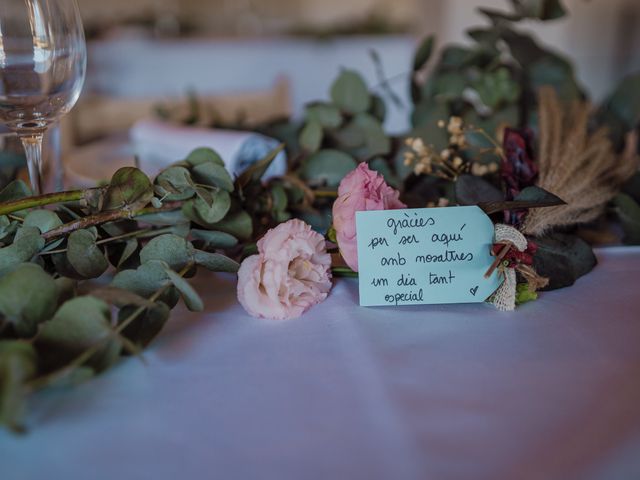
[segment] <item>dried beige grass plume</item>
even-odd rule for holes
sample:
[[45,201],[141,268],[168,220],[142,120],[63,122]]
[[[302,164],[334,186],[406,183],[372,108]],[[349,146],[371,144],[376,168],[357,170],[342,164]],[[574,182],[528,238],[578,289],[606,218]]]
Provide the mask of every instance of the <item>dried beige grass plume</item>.
[[637,136],[635,132],[628,134],[625,151],[620,155],[615,153],[604,127],[590,134],[588,125],[591,109],[588,103],[575,103],[569,109],[559,101],[555,92],[551,87],[543,87],[539,93],[539,149],[538,153],[539,171],[538,186],[561,197],[568,205],[531,209],[524,223],[523,232],[528,235],[539,236],[557,227],[563,227],[590,222],[602,214],[606,205],[619,191],[623,183],[637,171],[640,157],[636,154]]

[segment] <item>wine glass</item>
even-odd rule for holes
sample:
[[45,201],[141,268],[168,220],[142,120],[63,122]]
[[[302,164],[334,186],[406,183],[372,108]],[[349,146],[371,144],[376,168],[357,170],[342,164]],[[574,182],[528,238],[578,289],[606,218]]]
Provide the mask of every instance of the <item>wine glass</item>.
[[75,0],[0,0],[0,121],[17,133],[25,149],[31,186],[35,194],[41,194],[42,142],[43,134],[49,126],[72,108],[80,95],[86,71],[86,47],[81,19]]

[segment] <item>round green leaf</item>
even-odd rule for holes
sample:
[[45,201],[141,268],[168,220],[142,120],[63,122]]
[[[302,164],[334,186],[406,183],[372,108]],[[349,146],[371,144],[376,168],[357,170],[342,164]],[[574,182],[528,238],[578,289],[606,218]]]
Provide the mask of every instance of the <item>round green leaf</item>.
[[211,271],[236,273],[239,267],[238,263],[224,255],[197,250],[196,249],[194,256],[195,262],[199,265],[204,267]]
[[218,187],[231,193],[234,189],[233,181],[229,173],[225,167],[216,163],[211,162],[207,162],[196,165],[192,170],[193,176],[197,182],[216,187]]
[[[155,302],[152,307],[148,308],[134,320],[121,332],[123,336],[127,338],[142,348],[146,347],[160,332],[169,318],[170,312],[170,308],[163,302]],[[131,315],[136,310],[135,306],[122,307],[118,313],[118,322],[121,323]]]
[[231,200],[228,192],[223,190],[212,191],[200,190],[200,194],[194,200],[194,208],[199,218],[203,220],[207,224],[212,224],[222,220],[229,210],[231,205]]
[[340,182],[344,177],[348,173],[357,167],[357,163],[352,157],[345,153],[337,150],[323,150],[308,158],[303,167],[301,174],[307,180],[315,184],[326,184],[326,186],[333,188],[338,186]]
[[166,273],[171,282],[180,293],[187,307],[191,311],[203,311],[204,307],[202,300],[190,284],[182,277],[172,270],[167,268]]
[[96,244],[96,233],[90,230],[79,230],[72,233],[69,237],[67,247],[67,257],[69,262],[76,272],[86,278],[96,278],[106,271],[109,265],[104,253]]
[[134,210],[146,206],[151,200],[154,194],[152,185],[146,174],[134,167],[123,167],[116,171],[111,180],[106,192],[103,210],[108,210],[127,209]]
[[228,214],[223,220],[207,227],[227,233],[241,240],[247,240],[251,238],[253,231],[253,222],[251,216],[246,211],[242,210]]
[[335,105],[324,103],[317,103],[306,106],[306,117],[309,122],[315,122],[324,128],[333,129],[338,128],[342,123],[342,115],[339,109]]
[[25,410],[26,394],[25,383],[32,379],[37,371],[37,357],[32,345],[23,341],[0,341],[0,425],[4,425],[15,431],[23,431],[22,418]]
[[386,155],[391,150],[391,140],[385,133],[381,123],[374,117],[368,114],[359,114],[354,118],[353,123],[362,133],[364,138],[365,148],[363,155],[364,158],[370,158],[379,155]]
[[0,277],[8,272],[21,263],[30,261],[44,246],[45,242],[40,233],[39,229],[35,227],[23,227],[18,229],[12,244],[6,247],[0,249]]
[[22,226],[35,227],[39,229],[41,233],[47,232],[63,224],[59,217],[53,211],[43,209],[33,210],[26,215]]
[[224,167],[225,165],[223,160],[218,153],[209,148],[203,147],[194,150],[190,153],[186,159],[186,161],[189,165],[194,166],[209,162],[217,164]]
[[161,261],[153,260],[144,263],[134,270],[124,270],[116,274],[111,284],[112,286],[132,291],[143,297],[149,297],[162,287],[167,284],[168,280],[165,270],[168,266],[165,262]]
[[369,110],[371,103],[371,98],[366,85],[363,79],[357,72],[350,70],[343,70],[331,87],[331,97],[333,102],[342,110],[352,114],[362,113]]
[[108,304],[103,301],[91,296],[80,296],[66,302],[60,307],[51,320],[43,323],[36,339],[36,347],[39,354],[48,368],[56,368],[69,363],[90,348],[100,346],[98,350],[85,364],[99,371],[111,366],[118,357],[121,349],[121,343],[113,333],[110,322],[110,310]]
[[166,200],[171,201],[178,201],[185,200],[192,197],[195,193],[195,186],[190,173],[186,168],[179,166],[172,166],[162,171],[155,179],[157,193]]
[[299,142],[302,147],[306,150],[311,153],[316,152],[320,148],[322,141],[323,137],[323,133],[322,126],[317,122],[312,120],[307,123],[302,130],[300,134]]
[[0,203],[3,203],[18,200],[27,197],[31,196],[33,194],[30,188],[21,180],[14,180],[5,187],[0,191]]
[[191,234],[194,239],[203,241],[207,247],[224,249],[231,248],[237,245],[238,241],[234,236],[224,232],[207,230],[192,229]]
[[182,237],[172,234],[166,234],[154,238],[141,249],[140,256],[140,260],[142,264],[156,260],[166,262],[172,270],[179,271],[192,261],[193,253],[194,250],[193,245]]
[[53,278],[49,275],[38,265],[30,263],[24,263],[0,279],[0,311],[7,321],[12,324],[16,334],[21,337],[32,337],[36,332],[38,324],[50,318],[56,310],[59,292],[56,283]]

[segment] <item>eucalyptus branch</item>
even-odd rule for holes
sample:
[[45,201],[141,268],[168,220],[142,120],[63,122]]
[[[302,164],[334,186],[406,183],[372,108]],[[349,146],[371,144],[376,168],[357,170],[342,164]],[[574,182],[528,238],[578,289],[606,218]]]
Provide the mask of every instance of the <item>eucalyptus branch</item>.
[[[148,228],[127,233],[111,237],[105,238],[96,242],[96,245],[100,245],[132,238],[147,238],[173,232],[173,227],[165,227],[157,229]],[[66,248],[44,251],[39,254],[41,256],[67,252]]]
[[50,240],[65,235],[74,231],[91,227],[114,221],[134,218],[143,215],[168,211],[175,210],[181,207],[182,202],[167,202],[161,208],[150,207],[146,207],[136,211],[132,211],[128,209],[115,210],[102,212],[77,219],[60,226],[45,233],[41,236],[46,240]]
[[[102,346],[102,344],[105,339],[101,339],[78,356],[68,364],[46,375],[37,378],[27,384],[27,388],[32,391],[46,386],[58,379],[63,377],[89,360]],[[144,306],[140,306],[134,311],[113,330],[113,335],[118,335],[149,307]],[[149,302],[154,302],[173,284],[169,281],[148,298]],[[193,267],[194,263],[189,263],[177,274],[182,277]]]
[[37,196],[28,197],[13,201],[0,204],[0,215],[4,215],[18,211],[24,210],[30,208],[39,207],[53,204],[80,201],[85,201],[94,196],[98,192],[104,191],[105,187],[99,187],[82,190],[77,190],[51,193]]

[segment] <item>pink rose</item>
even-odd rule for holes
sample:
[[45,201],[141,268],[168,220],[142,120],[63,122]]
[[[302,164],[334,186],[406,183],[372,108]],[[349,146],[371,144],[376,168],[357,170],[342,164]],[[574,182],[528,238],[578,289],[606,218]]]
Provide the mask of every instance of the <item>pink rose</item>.
[[399,192],[386,184],[382,175],[369,169],[365,162],[359,164],[357,168],[344,177],[339,186],[337,198],[333,206],[333,225],[336,231],[337,240],[341,255],[349,267],[354,271],[358,271],[358,262],[356,236],[355,213],[359,211],[386,210],[406,208],[405,204],[399,200]]
[[331,256],[326,252],[325,239],[302,220],[293,219],[270,230],[257,243],[259,253],[244,259],[238,272],[237,296],[239,301],[246,311],[253,316],[274,319],[286,319],[295,318],[301,315],[312,306],[324,300],[331,288]]

